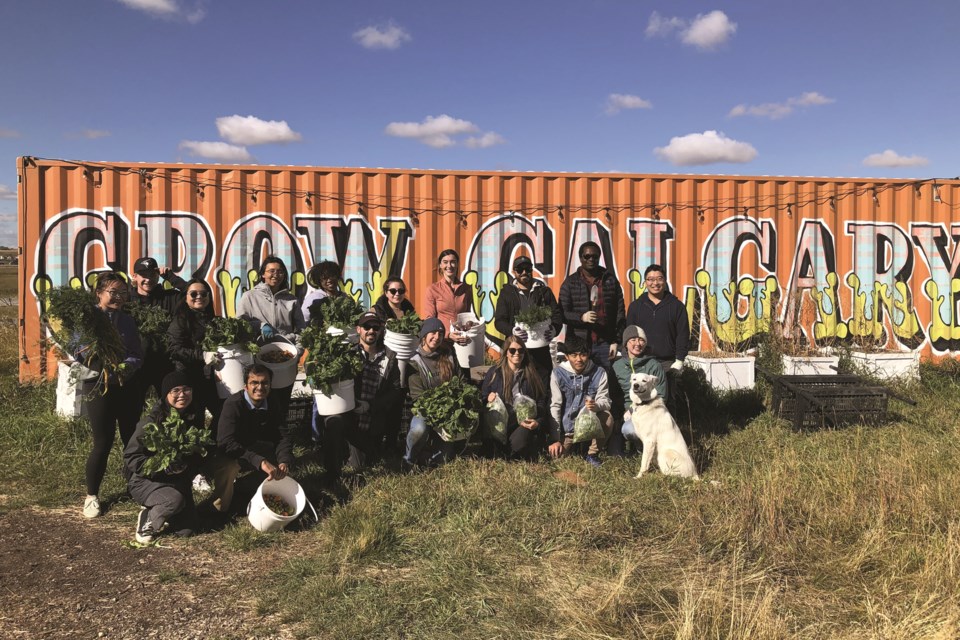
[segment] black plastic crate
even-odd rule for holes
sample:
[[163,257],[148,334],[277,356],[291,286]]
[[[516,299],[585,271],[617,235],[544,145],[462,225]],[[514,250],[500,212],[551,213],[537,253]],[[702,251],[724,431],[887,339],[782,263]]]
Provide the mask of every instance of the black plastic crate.
[[291,397],[287,412],[286,421],[286,425],[288,429],[295,433],[309,433],[311,426],[311,421],[314,404],[314,397],[310,395],[308,396],[295,396]]
[[854,423],[879,424],[888,420],[888,401],[890,392],[883,387],[873,386],[856,375],[800,375],[796,376],[771,376],[773,384],[772,409],[776,414],[792,421],[795,429],[810,429]]

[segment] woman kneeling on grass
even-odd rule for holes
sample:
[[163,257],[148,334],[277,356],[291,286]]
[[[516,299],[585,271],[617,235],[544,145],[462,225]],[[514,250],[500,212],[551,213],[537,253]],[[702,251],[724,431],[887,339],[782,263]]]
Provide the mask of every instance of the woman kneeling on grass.
[[[543,443],[543,435],[539,425],[549,413],[549,399],[541,379],[520,338],[511,334],[504,341],[501,351],[501,356],[497,365],[488,370],[481,388],[481,395],[487,403],[493,403],[498,396],[506,407],[507,413],[506,431],[508,450],[508,455],[511,459],[522,458],[533,458]],[[516,399],[522,395],[536,404],[533,416],[518,422]],[[523,411],[524,415],[531,413],[530,409],[525,407]]]
[[[445,343],[445,327],[438,318],[429,318],[423,322],[419,335],[421,342],[416,352],[410,361],[410,374],[408,378],[409,391],[406,408],[408,411],[425,391],[432,389],[460,374],[460,370],[453,357],[449,345]],[[420,464],[433,465],[448,461],[454,454],[454,443],[441,442],[439,435],[435,434],[427,424],[423,417],[414,415],[411,419],[407,437],[406,452],[403,461],[408,468]]]
[[[136,430],[124,452],[124,472],[131,497],[142,506],[137,520],[135,540],[143,544],[150,543],[166,524],[179,536],[191,536],[196,526],[196,512],[192,494],[192,480],[199,470],[203,451],[213,449],[213,440],[204,425],[205,415],[201,401],[194,402],[193,381],[186,372],[176,371],[164,377],[161,387],[161,397],[152,411],[137,424]],[[179,454],[169,446],[160,443],[185,434],[187,442],[193,442],[189,452]],[[163,467],[159,457],[170,458]]]

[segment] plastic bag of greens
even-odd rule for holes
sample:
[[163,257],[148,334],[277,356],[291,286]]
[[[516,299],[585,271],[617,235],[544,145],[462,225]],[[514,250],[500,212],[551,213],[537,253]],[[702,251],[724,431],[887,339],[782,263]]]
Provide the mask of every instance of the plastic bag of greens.
[[601,439],[605,436],[598,415],[584,406],[575,419],[573,443],[588,442],[597,439]]
[[518,424],[522,424],[525,420],[532,419],[537,419],[538,412],[536,402],[528,396],[517,393],[513,399],[513,406],[516,416]]
[[483,413],[483,423],[488,436],[498,441],[502,444],[506,444],[508,440],[507,427],[508,429],[508,415],[506,406],[498,393],[493,402],[488,402]]

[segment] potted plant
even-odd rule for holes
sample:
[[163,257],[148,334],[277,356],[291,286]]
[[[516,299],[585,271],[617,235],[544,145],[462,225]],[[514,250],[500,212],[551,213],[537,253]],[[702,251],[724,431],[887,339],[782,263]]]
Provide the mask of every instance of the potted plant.
[[702,351],[689,354],[684,362],[691,367],[702,370],[705,374],[706,380],[714,389],[721,390],[753,389],[755,385],[755,356],[749,351],[742,353],[728,352],[718,349]]
[[468,439],[478,427],[480,411],[482,405],[478,388],[471,384],[464,382],[460,377],[453,377],[448,381],[423,392],[413,405],[413,412],[424,419],[427,424],[437,432],[444,441],[453,442]]
[[310,326],[301,335],[301,345],[308,351],[304,363],[307,383],[313,388],[317,410],[320,415],[336,415],[350,411],[355,407],[354,380],[363,368],[363,361],[359,353],[340,335],[328,333],[326,329]]
[[547,333],[551,326],[553,312],[549,306],[541,305],[533,305],[515,314],[515,326],[526,332],[529,338],[524,342],[528,349],[547,347],[550,341],[546,337]]
[[244,368],[254,363],[253,355],[260,350],[254,341],[256,336],[249,323],[241,318],[215,317],[208,324],[201,346],[204,352],[205,361],[209,364],[217,363],[216,373],[218,394],[222,399],[242,390],[244,386],[243,374]]
[[850,346],[848,356],[850,365],[868,375],[882,380],[907,379],[919,380],[919,352],[911,350],[904,351],[887,349],[885,345],[871,340],[864,340],[855,338]]
[[384,344],[396,354],[402,382],[405,386],[407,365],[410,359],[416,352],[419,342],[419,334],[422,324],[422,320],[415,312],[411,312],[398,319],[394,318],[388,319],[385,324]]

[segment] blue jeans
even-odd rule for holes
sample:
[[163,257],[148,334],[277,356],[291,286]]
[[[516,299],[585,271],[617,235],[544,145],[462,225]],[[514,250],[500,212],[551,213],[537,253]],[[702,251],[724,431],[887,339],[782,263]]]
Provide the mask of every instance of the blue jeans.
[[[431,441],[434,440],[431,429],[420,416],[412,416],[406,442],[406,452],[403,459],[410,464],[419,464],[424,453],[427,453],[424,463],[431,466],[450,461],[457,454],[457,444],[462,449],[467,441],[456,443],[438,442],[431,445]],[[439,436],[435,439],[439,441]]]

